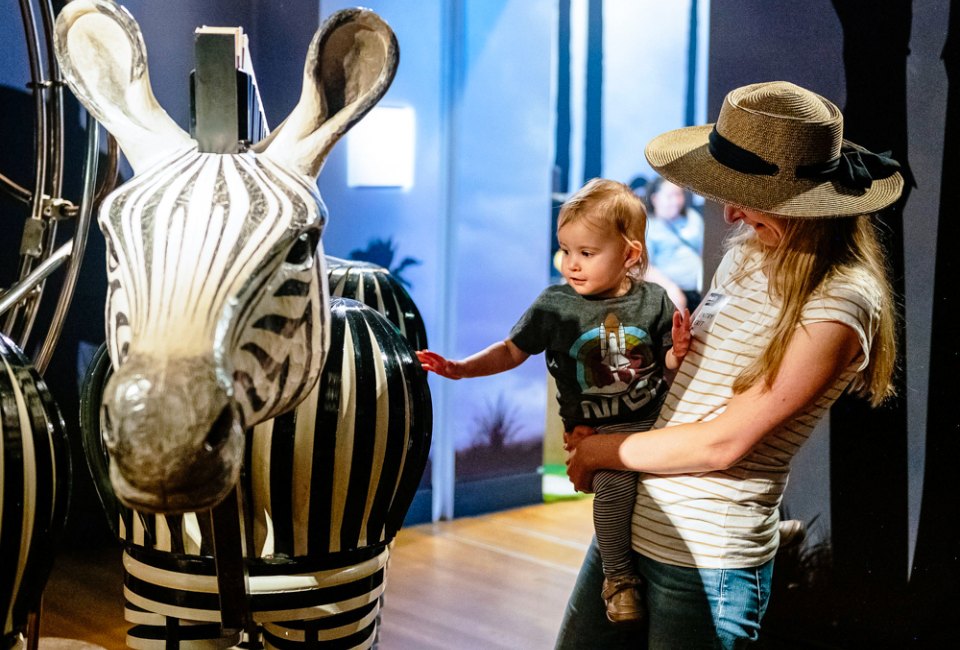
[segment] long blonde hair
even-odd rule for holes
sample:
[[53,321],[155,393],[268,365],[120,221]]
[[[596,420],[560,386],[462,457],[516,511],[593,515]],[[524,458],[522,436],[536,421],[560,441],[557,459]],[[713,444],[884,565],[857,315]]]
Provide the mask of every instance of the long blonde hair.
[[631,276],[642,278],[648,265],[648,255],[645,238],[647,215],[643,201],[625,184],[611,179],[595,178],[589,181],[562,205],[558,215],[557,230],[569,223],[574,223],[584,219],[588,220],[593,227],[603,230],[609,230],[622,236],[629,242],[636,241],[641,245],[640,260],[631,270]]
[[761,250],[771,298],[780,302],[783,306],[767,348],[736,379],[733,386],[735,393],[741,393],[762,380],[770,387],[776,378],[793,332],[800,323],[803,308],[827,277],[849,270],[858,270],[867,274],[875,281],[881,292],[879,324],[871,345],[869,362],[854,381],[854,391],[876,406],[895,393],[892,379],[896,364],[897,346],[895,330],[896,320],[893,297],[883,253],[871,220],[867,215],[852,218],[782,219],[783,235],[776,248],[765,248],[758,241],[750,228],[734,233],[727,245],[744,244],[748,249]]

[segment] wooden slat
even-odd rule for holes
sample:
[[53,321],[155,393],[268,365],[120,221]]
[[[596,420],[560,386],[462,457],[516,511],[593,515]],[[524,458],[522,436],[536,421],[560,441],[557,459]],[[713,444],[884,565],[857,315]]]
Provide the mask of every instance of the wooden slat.
[[[470,518],[406,528],[397,536],[390,563],[381,631],[380,650],[422,650],[458,648],[551,648],[568,596],[592,532],[589,500],[575,500],[527,507]],[[119,548],[94,551],[71,551],[59,557],[45,595],[42,629],[42,637],[61,637],[95,643],[108,650],[124,650],[127,625],[123,620],[122,579]]]

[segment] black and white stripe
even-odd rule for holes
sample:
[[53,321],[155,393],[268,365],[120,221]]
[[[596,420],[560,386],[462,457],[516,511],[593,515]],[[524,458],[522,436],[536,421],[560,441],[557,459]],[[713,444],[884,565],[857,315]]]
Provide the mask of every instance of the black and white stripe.
[[[126,501],[162,513],[202,508],[221,498],[237,478],[241,460],[240,430],[292,408],[303,398],[292,448],[315,447],[313,426],[331,395],[314,390],[329,339],[327,288],[318,238],[326,213],[313,182],[334,143],[384,95],[397,69],[398,53],[395,34],[378,16],[361,8],[337,12],[318,29],[307,53],[302,99],[279,128],[245,154],[203,154],[155,101],[146,72],[146,49],[136,21],[110,1],[77,0],[58,15],[55,45],[65,79],[86,108],[115,136],[137,175],[103,202],[99,221],[109,246],[107,323],[109,352],[116,372],[105,389],[115,490]],[[350,497],[330,515],[339,535],[307,535],[306,553],[287,565],[269,529],[259,545],[249,544],[254,613],[269,639],[323,639],[324,645],[363,647],[371,641],[389,539],[399,524],[426,459],[430,431],[410,427],[414,416],[393,404],[422,394],[404,384],[417,375],[396,372],[412,363],[423,374],[409,350],[403,355],[367,342],[359,326],[349,334],[355,349],[369,350],[374,360],[345,392],[358,404],[376,406],[372,442],[361,426],[355,444],[351,428],[336,428],[337,476],[346,477]],[[109,481],[100,476],[97,482],[127,544],[127,595],[132,647],[172,647],[181,639],[219,639],[202,645],[222,647],[225,640],[210,636],[210,613],[217,589],[209,583],[209,531],[194,513],[166,517],[136,513],[109,500]],[[246,523],[256,536],[253,500],[270,505],[272,526],[287,530],[313,526],[313,487],[331,478],[313,473],[313,452],[293,464],[310,475],[295,488],[307,492],[307,506],[298,506],[294,493],[281,494],[281,472],[291,470],[281,451],[282,426],[268,436],[253,432],[247,438],[247,474],[269,475],[265,487],[242,481]],[[85,390],[85,441],[91,464],[103,473],[105,455],[93,392]],[[110,367],[101,358],[94,383],[102,388]],[[358,396],[370,389],[392,393],[388,402]],[[408,418],[402,426],[383,421],[386,414]],[[352,620],[332,620],[331,611],[351,612]],[[119,42],[113,57],[98,56]],[[267,454],[256,440],[270,438]],[[365,332],[391,330],[370,324]],[[366,411],[353,422],[372,421]],[[349,552],[329,552],[335,544]]]
[[348,260],[327,256],[326,265],[331,297],[341,297],[350,298],[364,303],[386,316],[389,321],[394,324],[416,351],[428,348],[425,324],[416,305],[400,281],[385,268],[376,264],[354,260]]
[[388,542],[397,532],[413,498],[427,460],[432,426],[431,400],[424,373],[409,344],[382,314],[354,300],[334,298],[331,302],[331,351],[317,387],[301,408],[256,427],[248,440],[252,455],[262,459],[246,474],[246,490],[253,498],[254,544],[272,553],[294,556],[336,553]]
[[100,209],[100,225],[108,242],[107,338],[111,356],[118,368],[131,353],[156,357],[209,355],[212,349],[224,349],[236,382],[236,397],[248,425],[273,416],[295,404],[315,382],[323,358],[326,291],[319,237],[327,213],[314,186],[265,157],[250,153],[231,156],[199,153],[194,150],[179,154],[131,180],[108,197]]
[[[352,553],[328,556],[319,560],[308,558],[248,558],[250,607],[267,648],[305,647],[315,640],[324,648],[364,648],[375,637],[379,600],[384,588],[388,550],[383,547],[373,547]],[[128,544],[124,554],[124,572],[125,619],[134,626],[127,632],[130,647],[166,649],[170,640],[229,640],[231,646],[238,642],[238,638],[226,639],[220,629],[220,606],[215,565],[212,557],[181,556]]]
[[54,552],[65,524],[70,486],[70,450],[62,417],[44,382],[12,341],[0,334],[0,647],[9,647],[16,635],[24,632],[29,612],[37,610],[54,559]]

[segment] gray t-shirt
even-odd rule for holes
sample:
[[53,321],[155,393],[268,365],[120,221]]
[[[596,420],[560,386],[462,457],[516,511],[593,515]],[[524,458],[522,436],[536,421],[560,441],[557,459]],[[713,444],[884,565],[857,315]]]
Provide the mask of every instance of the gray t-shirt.
[[556,378],[561,417],[568,429],[577,424],[595,426],[642,420],[656,415],[668,388],[663,376],[662,360],[665,351],[672,346],[672,315],[675,308],[660,285],[635,281],[628,294],[615,298],[593,299],[579,295],[569,285],[554,285],[545,289],[512,329],[509,338],[524,352],[532,355],[545,351],[548,370]]

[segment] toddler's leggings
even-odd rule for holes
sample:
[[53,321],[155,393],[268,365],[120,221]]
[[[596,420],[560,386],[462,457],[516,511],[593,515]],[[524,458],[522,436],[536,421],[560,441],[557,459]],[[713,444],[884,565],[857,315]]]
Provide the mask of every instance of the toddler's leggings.
[[593,487],[595,494],[593,506],[594,525],[598,546],[602,560],[603,572],[606,577],[610,577],[636,573],[635,564],[631,543],[631,523],[635,502],[638,477],[637,473],[628,471],[600,470],[594,476]]
[[[609,470],[598,470],[593,479],[594,498],[593,515],[595,532],[602,561],[604,576],[609,577],[636,573],[635,564],[631,543],[631,527],[636,495],[638,476],[637,472]],[[655,422],[656,415],[646,419],[626,424],[610,425],[597,428],[598,434],[621,432],[633,432],[649,430]]]

